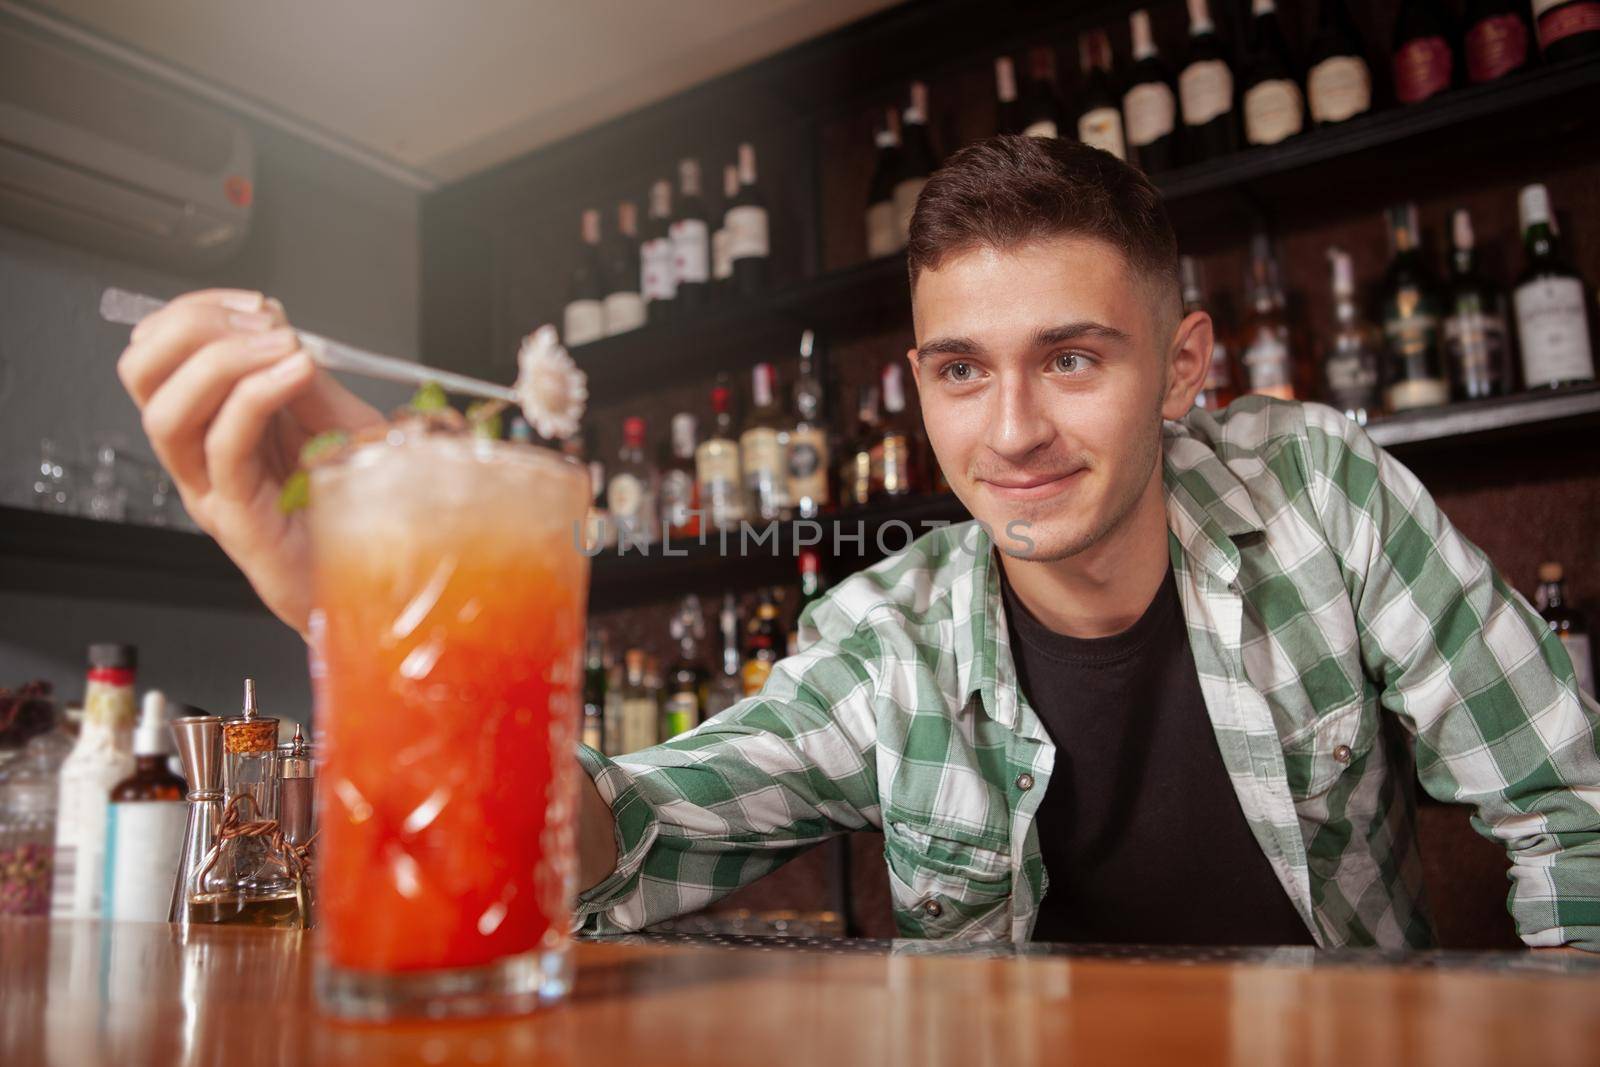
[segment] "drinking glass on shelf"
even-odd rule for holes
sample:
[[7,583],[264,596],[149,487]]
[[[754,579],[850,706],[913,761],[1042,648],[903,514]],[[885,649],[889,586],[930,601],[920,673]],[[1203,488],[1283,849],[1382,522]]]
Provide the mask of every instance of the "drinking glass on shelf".
[[112,444],[102,442],[95,446],[95,461],[91,476],[91,487],[84,504],[84,511],[89,517],[105,521],[124,521],[126,510],[127,490],[119,478],[117,450]]
[[34,474],[32,489],[34,507],[39,510],[53,512],[70,512],[73,508],[72,478],[69,468],[62,460],[59,448],[52,438],[43,438],[40,442],[40,459]]
[[316,719],[325,743],[319,816],[317,993],[324,1010],[367,1020],[413,1015],[440,1017],[525,1011],[561,999],[571,986],[570,921],[575,866],[576,759],[589,561],[577,544],[590,499],[586,468],[544,448],[467,438],[428,436],[373,441],[312,472],[310,513],[314,608],[310,622]]

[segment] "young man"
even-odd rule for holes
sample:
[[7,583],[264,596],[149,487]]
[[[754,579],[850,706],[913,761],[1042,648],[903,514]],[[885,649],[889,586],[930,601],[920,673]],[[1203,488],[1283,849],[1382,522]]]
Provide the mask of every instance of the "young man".
[[[1439,798],[1468,804],[1513,861],[1510,909],[1527,944],[1600,949],[1600,709],[1580,698],[1564,648],[1476,548],[1454,531],[1413,476],[1333,410],[1246,397],[1218,416],[1191,408],[1213,350],[1209,317],[1180,312],[1175,240],[1154,189],[1137,172],[1095,149],[1057,140],[998,138],[961,151],[926,185],[913,220],[909,256],[917,348],[908,352],[931,444],[953,489],[978,521],[928,534],[905,553],[844,582],[806,613],[804,652],[778,664],[762,693],[663,745],[614,760],[585,749],[581,913],[595,930],[631,929],[701,907],[835,833],[881,827],[897,923],[908,937],[1416,947],[1431,943],[1414,836],[1413,781]],[[302,630],[307,606],[301,540],[264,509],[284,455],[260,442],[373,417],[290,352],[279,308],[259,306],[231,324],[217,303],[240,294],[203,294],[138,333],[121,370],[193,512],[241,564],[275,611]]]

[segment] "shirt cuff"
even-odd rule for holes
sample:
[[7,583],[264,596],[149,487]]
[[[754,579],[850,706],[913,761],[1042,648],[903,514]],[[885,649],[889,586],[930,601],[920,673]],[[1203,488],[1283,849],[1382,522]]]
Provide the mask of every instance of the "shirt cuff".
[[632,775],[610,759],[594,749],[580,744],[578,754],[580,764],[610,808],[614,819],[614,837],[618,859],[612,874],[590,889],[577,896],[574,919],[576,927],[583,927],[585,919],[615,907],[636,891],[643,860],[659,835],[658,821],[651,806],[641,793]]

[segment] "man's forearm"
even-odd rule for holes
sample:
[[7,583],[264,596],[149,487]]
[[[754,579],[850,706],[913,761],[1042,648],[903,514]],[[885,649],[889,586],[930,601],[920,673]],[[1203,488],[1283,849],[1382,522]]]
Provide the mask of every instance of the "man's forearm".
[[614,820],[611,810],[588,774],[580,771],[580,787],[578,841],[579,874],[578,883],[580,892],[589,890],[609,876],[615,870],[617,859]]

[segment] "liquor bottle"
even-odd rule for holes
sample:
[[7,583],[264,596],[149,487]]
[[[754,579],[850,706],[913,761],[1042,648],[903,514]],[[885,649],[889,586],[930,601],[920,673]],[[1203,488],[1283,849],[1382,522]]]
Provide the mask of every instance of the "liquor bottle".
[[1140,8],[1130,14],[1133,63],[1128,76],[1123,102],[1127,140],[1133,159],[1143,171],[1152,174],[1170,169],[1177,164],[1179,157],[1177,103],[1170,72],[1160,58],[1153,39],[1148,12]]
[[800,345],[799,368],[793,391],[795,421],[789,432],[788,455],[788,498],[800,518],[814,518],[830,506],[831,453],[826,405],[826,370],[824,356],[813,330],[803,331]]
[[605,667],[607,679],[604,712],[604,746],[602,750],[605,755],[614,756],[624,754],[623,742],[625,722],[624,703],[626,672],[621,663],[608,648],[605,653]]
[[718,617],[721,648],[721,660],[708,685],[704,717],[708,719],[738,702],[744,696],[737,607],[733,594],[725,592]]
[[1393,35],[1393,73],[1396,97],[1402,103],[1411,104],[1420,102],[1450,88],[1455,80],[1455,64],[1450,17],[1437,0],[1401,0]]
[[1216,321],[1216,316],[1206,299],[1203,273],[1200,263],[1191,256],[1181,256],[1180,261],[1180,276],[1184,315],[1206,310],[1213,318],[1213,351],[1205,382],[1195,401],[1196,405],[1211,411],[1220,411],[1239,395],[1232,365],[1230,348],[1224,339],[1225,333]]
[[1252,239],[1251,262],[1246,284],[1248,310],[1241,335],[1240,352],[1245,390],[1250,393],[1290,400],[1296,399],[1294,371],[1287,320],[1286,303],[1278,262],[1269,237],[1264,233],[1256,233]]
[[790,504],[788,493],[788,425],[776,396],[774,367],[769,363],[756,364],[752,372],[752,405],[739,440],[747,513],[754,519],[769,521],[786,517]]
[[894,195],[903,167],[903,155],[901,151],[898,114],[892,107],[886,111],[884,126],[875,133],[876,159],[867,199],[866,218],[867,249],[870,259],[893,254],[905,246],[900,234]]
[[1326,346],[1323,359],[1324,391],[1327,402],[1363,427],[1379,411],[1380,361],[1381,336],[1376,327],[1362,316],[1357,305],[1353,267],[1350,255],[1337,247],[1327,250],[1331,268],[1335,326]]
[[600,211],[593,209],[582,211],[581,221],[582,241],[577,262],[571,274],[568,303],[564,306],[562,340],[568,348],[596,341],[605,334],[604,301],[605,294],[600,261]]
[[937,168],[938,162],[929,131],[928,92],[926,84],[920,81],[911,83],[909,104],[903,113],[902,164],[893,191],[898,247],[903,249],[908,241],[910,225],[918,197],[926,181]]
[[1243,71],[1243,106],[1246,141],[1252,145],[1274,145],[1301,132],[1305,123],[1304,106],[1297,66],[1282,32],[1273,0],[1252,0],[1252,16],[1249,35],[1250,47]]
[[660,539],[657,505],[658,476],[647,457],[644,448],[646,426],[644,418],[630,416],[623,420],[623,443],[607,487],[607,502],[612,524],[616,530],[619,547],[651,545]]
[[737,193],[726,214],[726,221],[734,287],[739,294],[749,296],[763,291],[768,284],[769,238],[769,214],[758,182],[754,146],[748,143],[741,143],[738,148]]
[[743,477],[739,445],[733,434],[733,420],[731,412],[731,390],[725,385],[717,385],[711,391],[713,418],[711,433],[695,449],[695,464],[700,503],[703,513],[702,523],[716,529],[728,529],[743,521],[746,515],[743,497]]
[[608,480],[606,467],[594,448],[586,445],[585,451],[589,458],[587,462],[592,498],[591,504],[586,516],[586,547],[590,550],[615,547],[617,532],[607,505]]
[[723,178],[724,211],[720,216],[722,220],[711,236],[711,302],[724,303],[733,296],[731,245],[731,233],[727,224],[727,215],[738,195],[738,174],[736,165],[731,164],[724,167]]
[[761,589],[757,609],[746,627],[745,654],[741,672],[744,696],[752,696],[759,692],[766,682],[785,645],[785,639],[779,619],[779,613],[771,590]]
[[1056,56],[1053,47],[1042,46],[1031,49],[1029,55],[1029,75],[1022,104],[1022,134],[1046,138],[1058,137],[1065,126],[1065,116],[1057,88]]
[[1542,53],[1547,62],[1555,63],[1600,51],[1600,0],[1533,0],[1532,7],[1537,35]]
[[1083,105],[1077,119],[1077,138],[1084,143],[1108,152],[1120,159],[1127,159],[1127,153],[1122,114],[1117,94],[1113,91],[1111,79],[1111,52],[1109,40],[1103,30],[1092,30],[1079,36],[1080,66],[1084,76]]
[[174,750],[165,696],[155,689],[145,693],[133,743],[135,771],[112,787],[108,811],[106,864],[109,893],[106,914],[111,919],[159,922],[167,921],[187,822],[186,783],[167,766]]
[[[1467,0],[1463,20],[1464,32],[1463,36],[1465,67],[1469,81],[1476,84],[1495,80],[1525,67],[1530,59],[1530,35],[1524,12],[1528,6],[1519,0]],[[1596,12],[1600,15],[1600,4],[1595,4]]]
[[678,657],[671,667],[668,678],[668,691],[663,706],[663,740],[693,729],[703,720],[707,674],[701,661],[699,646],[704,637],[704,618],[699,598],[692,593],[684,598],[669,624],[670,634],[678,645]]
[[670,448],[669,459],[662,469],[660,495],[662,525],[668,536],[674,539],[696,537],[701,529],[701,506],[695,460],[697,444],[697,422],[693,413],[679,412],[672,417],[670,425]]
[[1444,338],[1453,397],[1459,400],[1481,399],[1510,392],[1510,348],[1503,294],[1478,273],[1471,214],[1460,208],[1452,214],[1452,256],[1450,290],[1444,324]]
[[111,789],[135,770],[132,745],[135,722],[135,679],[138,651],[131,645],[106,643],[90,645],[83,722],[79,736],[61,766],[51,910],[53,917],[99,918],[103,915],[107,816],[107,806]]
[[903,364],[896,360],[886,364],[881,373],[882,396],[885,415],[876,446],[874,480],[882,496],[899,497],[922,491],[922,465],[920,451],[920,436],[906,407]]
[[822,576],[820,555],[813,549],[807,548],[801,550],[797,557],[800,595],[796,610],[796,626],[790,629],[787,635],[786,655],[793,656],[802,650],[799,641],[800,626],[799,621],[811,604],[821,599],[825,591],[825,584]]
[[1010,56],[1002,56],[995,59],[996,97],[996,117],[995,128],[997,134],[1008,135],[1020,134],[1025,124],[1018,98],[1017,84],[1014,63]]
[[602,271],[606,292],[603,303],[604,334],[611,336],[641,327],[647,321],[640,276],[641,255],[637,229],[637,207],[632,201],[624,201],[617,206],[617,233],[605,247]]
[[671,224],[674,269],[677,281],[675,302],[687,313],[706,307],[710,298],[710,235],[709,216],[701,196],[701,175],[699,163],[696,159],[682,159],[679,164],[679,197],[677,211]]
[[1414,202],[1393,206],[1387,212],[1390,233],[1392,257],[1382,289],[1381,316],[1386,345],[1387,365],[1386,403],[1390,411],[1397,412],[1448,403],[1449,389],[1442,356],[1441,325],[1443,306],[1420,250],[1420,231]]
[[1558,562],[1544,562],[1538,569],[1539,586],[1536,592],[1535,603],[1541,615],[1561,641],[1572,663],[1579,688],[1591,697],[1596,696],[1595,668],[1588,627],[1582,614],[1567,604],[1563,568]]
[[663,178],[651,186],[648,224],[640,246],[641,284],[649,323],[656,324],[670,320],[676,307],[677,277],[671,231],[672,197],[671,183]]
[[628,649],[624,657],[625,675],[621,705],[622,722],[620,750],[623,754],[633,753],[656,744],[658,740],[660,709],[656,691],[649,686],[646,679],[647,657],[644,649]]
[[1514,304],[1522,359],[1524,384],[1528,390],[1594,380],[1595,371],[1588,326],[1583,280],[1561,257],[1556,219],[1552,213],[1546,186],[1535,183],[1520,190],[1519,207],[1527,264],[1514,288]]
[[858,507],[868,504],[876,491],[874,449],[879,447],[879,394],[877,385],[858,386],[856,412],[856,424],[848,446],[843,449],[839,481],[841,505]]
[[1307,95],[1311,118],[1318,126],[1342,122],[1369,111],[1372,103],[1372,80],[1363,39],[1348,10],[1347,0],[1321,0],[1317,28],[1311,40],[1308,54]]
[[606,752],[605,731],[605,717],[607,697],[606,638],[604,631],[591,631],[586,644],[581,743],[600,752]]
[[1178,81],[1184,125],[1184,139],[1190,158],[1196,161],[1213,159],[1236,151],[1239,143],[1239,121],[1235,103],[1234,73],[1209,11],[1207,0],[1188,0],[1190,35],[1188,50]]

